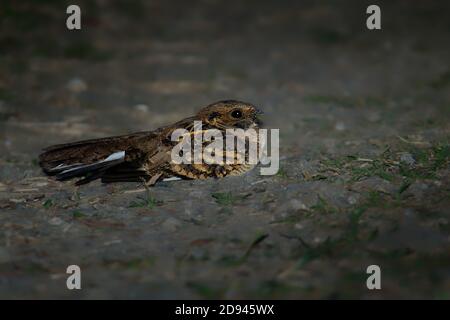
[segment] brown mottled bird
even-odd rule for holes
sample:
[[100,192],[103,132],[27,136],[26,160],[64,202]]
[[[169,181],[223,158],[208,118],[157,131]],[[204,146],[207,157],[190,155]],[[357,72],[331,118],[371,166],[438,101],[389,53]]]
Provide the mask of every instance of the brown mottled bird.
[[55,175],[58,180],[66,180],[78,177],[82,178],[76,182],[77,186],[100,178],[103,183],[118,182],[133,182],[146,181],[147,185],[152,185],[162,179],[175,177],[185,179],[205,179],[209,177],[219,178],[229,175],[238,175],[251,169],[255,165],[244,164],[214,164],[200,163],[177,164],[171,161],[171,151],[178,142],[171,140],[172,132],[177,129],[185,129],[190,133],[194,132],[194,121],[202,121],[202,130],[217,129],[224,133],[226,129],[258,129],[259,123],[257,116],[261,112],[252,104],[234,100],[218,101],[200,110],[195,116],[187,118],[168,126],[162,127],[153,131],[140,132],[127,135],[80,141],[66,144],[61,144],[49,147],[39,156],[40,164],[46,174]]

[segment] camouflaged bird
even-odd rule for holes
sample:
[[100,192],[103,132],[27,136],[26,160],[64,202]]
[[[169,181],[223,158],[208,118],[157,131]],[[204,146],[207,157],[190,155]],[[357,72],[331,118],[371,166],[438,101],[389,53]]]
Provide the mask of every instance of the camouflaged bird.
[[127,135],[80,141],[72,143],[49,146],[39,157],[39,163],[45,173],[49,175],[55,175],[58,180],[66,180],[79,177],[76,186],[98,179],[105,183],[116,182],[137,182],[144,181],[150,186],[163,179],[179,178],[184,179],[205,179],[210,177],[219,178],[229,175],[239,175],[251,169],[254,165],[244,163],[228,164],[185,163],[178,164],[171,162],[171,151],[178,142],[170,140],[175,129],[186,129],[189,133],[194,133],[194,121],[202,121],[203,130],[217,129],[223,132],[227,129],[258,129],[260,123],[257,115],[261,113],[256,107],[248,103],[232,100],[217,102],[207,106],[200,110],[195,116],[187,118],[168,126],[162,127],[153,131],[140,132]]

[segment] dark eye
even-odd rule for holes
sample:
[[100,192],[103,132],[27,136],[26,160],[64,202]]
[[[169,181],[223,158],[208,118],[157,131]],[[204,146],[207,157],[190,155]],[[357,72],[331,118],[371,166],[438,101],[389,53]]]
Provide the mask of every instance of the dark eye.
[[231,116],[234,118],[241,118],[242,116],[242,112],[239,110],[235,110],[231,112]]

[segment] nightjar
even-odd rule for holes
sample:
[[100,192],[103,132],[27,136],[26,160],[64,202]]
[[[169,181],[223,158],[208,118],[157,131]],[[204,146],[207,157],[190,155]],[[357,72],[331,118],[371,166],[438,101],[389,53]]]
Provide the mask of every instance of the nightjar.
[[[116,182],[136,182],[145,181],[148,185],[152,185],[161,180],[177,178],[186,179],[205,179],[210,177],[219,178],[230,175],[239,175],[253,168],[256,164],[250,164],[242,159],[248,160],[248,149],[239,153],[236,148],[229,149],[224,146],[222,150],[217,149],[211,153],[223,159],[222,162],[201,161],[200,163],[175,163],[172,159],[172,151],[180,142],[172,139],[172,135],[176,129],[183,129],[194,138],[198,135],[209,130],[217,130],[225,136],[230,134],[228,129],[252,129],[258,132],[260,122],[257,115],[261,113],[253,104],[232,100],[226,100],[211,104],[203,108],[194,116],[183,119],[171,125],[165,126],[152,131],[148,131],[119,136],[87,140],[65,144],[61,144],[47,147],[39,157],[39,163],[45,173],[49,175],[54,175],[59,180],[66,180],[74,178],[80,178],[75,185],[80,185],[98,179],[105,183]],[[200,133],[195,126],[196,121],[201,121],[202,126]],[[208,148],[208,144],[203,141],[202,146]],[[225,161],[230,158],[236,161]]]

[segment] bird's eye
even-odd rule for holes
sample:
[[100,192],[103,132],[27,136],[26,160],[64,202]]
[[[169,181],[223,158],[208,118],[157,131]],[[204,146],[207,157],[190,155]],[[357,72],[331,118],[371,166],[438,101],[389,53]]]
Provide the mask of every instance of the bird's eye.
[[239,110],[235,110],[231,112],[231,116],[234,118],[241,118],[242,116],[242,112]]

